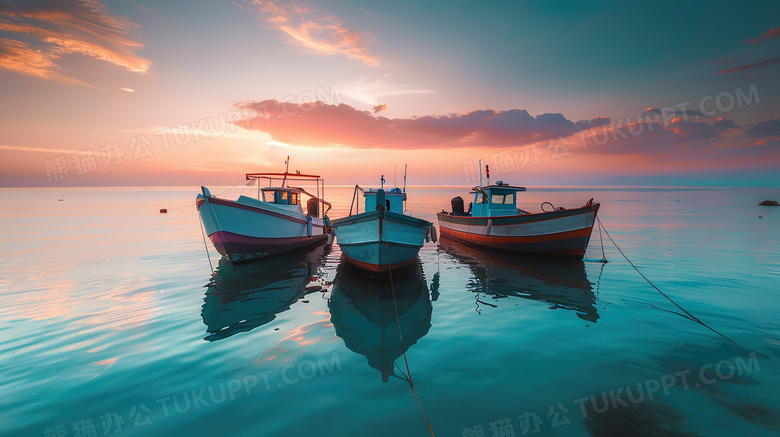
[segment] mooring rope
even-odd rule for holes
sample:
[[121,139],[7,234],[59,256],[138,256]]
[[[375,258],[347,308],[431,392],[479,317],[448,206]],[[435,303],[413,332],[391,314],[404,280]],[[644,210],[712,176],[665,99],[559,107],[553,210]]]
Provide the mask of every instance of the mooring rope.
[[380,230],[384,223],[384,231],[386,246],[387,261],[388,273],[390,280],[392,294],[395,314],[399,337],[401,343],[404,360],[407,373],[405,375],[423,416],[427,426],[432,436],[435,437],[434,432],[414,387],[406,353],[406,348],[404,344],[400,323],[392,274],[389,252],[389,239],[386,221],[384,217],[384,208],[381,212],[380,223]]
[[213,196],[217,197],[231,190],[240,184],[244,183],[246,182],[246,178],[244,178],[237,183],[231,187]]
[[210,259],[210,255],[206,241],[204,228],[202,218],[199,213],[198,215],[199,219],[200,222],[203,240],[205,249],[208,259],[211,270],[213,277],[215,274],[214,269],[212,263]]
[[[167,211],[174,211],[192,207],[191,203],[186,205],[170,208],[166,208]],[[243,182],[245,182],[245,179],[243,179],[231,187],[213,196],[219,196],[234,188]]]
[[597,219],[601,228],[604,228],[604,232],[615,247],[636,272],[649,284],[664,297],[687,315],[692,320],[696,322],[722,337],[737,346],[748,349],[708,325],[683,308],[662,291],[645,276],[629,259],[616,243],[599,219]]
[[[602,234],[602,228],[603,226],[599,219],[599,232],[601,245],[602,255],[602,263],[606,263],[607,261],[604,250],[604,242]],[[602,265],[602,269],[603,271],[603,267]]]

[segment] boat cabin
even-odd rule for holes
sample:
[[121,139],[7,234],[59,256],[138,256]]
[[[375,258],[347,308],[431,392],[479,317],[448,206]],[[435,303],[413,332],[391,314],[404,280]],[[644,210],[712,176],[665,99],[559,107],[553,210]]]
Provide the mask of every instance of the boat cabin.
[[287,187],[283,188],[279,187],[267,187],[261,189],[264,202],[282,205],[300,205],[300,197],[301,191],[296,189]]
[[380,202],[381,204],[384,197],[384,206],[386,211],[395,212],[403,215],[404,207],[404,203],[407,199],[406,194],[401,189],[396,187],[389,190],[379,189],[372,188],[364,191],[365,202],[364,204],[365,208],[364,211],[373,211]]
[[474,194],[474,199],[469,211],[470,215],[474,217],[488,217],[507,216],[518,215],[518,210],[516,204],[516,194],[527,189],[523,187],[510,186],[500,181],[495,184],[484,187],[475,187],[470,194]]

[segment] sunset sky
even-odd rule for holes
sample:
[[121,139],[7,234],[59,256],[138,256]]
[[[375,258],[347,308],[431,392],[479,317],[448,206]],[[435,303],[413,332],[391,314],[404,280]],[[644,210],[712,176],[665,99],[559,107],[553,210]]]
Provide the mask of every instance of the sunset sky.
[[329,184],[374,183],[408,163],[410,185],[468,185],[474,183],[479,159],[491,166],[491,176],[521,185],[780,185],[780,4],[776,2],[534,2],[410,1],[406,2],[201,0],[183,2],[70,0],[0,1],[0,186],[233,185],[247,172],[280,171],[289,155],[292,170],[321,174]]

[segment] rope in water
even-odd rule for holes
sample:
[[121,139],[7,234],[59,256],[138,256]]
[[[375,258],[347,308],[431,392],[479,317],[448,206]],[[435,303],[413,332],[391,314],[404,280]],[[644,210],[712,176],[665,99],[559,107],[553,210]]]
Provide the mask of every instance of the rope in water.
[[615,247],[634,270],[650,285],[664,297],[688,316],[692,320],[696,322],[722,337],[728,341],[740,347],[746,348],[703,322],[682,307],[662,291],[645,276],[629,259],[616,243],[599,219],[597,217],[600,227],[604,229],[604,232]]
[[414,387],[406,353],[406,348],[404,344],[400,323],[392,274],[389,252],[389,238],[387,230],[387,224],[384,218],[384,210],[382,210],[380,220],[380,230],[383,223],[384,225],[384,229],[386,248],[388,273],[390,280],[393,302],[399,337],[401,343],[406,370],[406,374],[405,375],[420,409],[427,426],[432,436],[436,437],[429,421]]

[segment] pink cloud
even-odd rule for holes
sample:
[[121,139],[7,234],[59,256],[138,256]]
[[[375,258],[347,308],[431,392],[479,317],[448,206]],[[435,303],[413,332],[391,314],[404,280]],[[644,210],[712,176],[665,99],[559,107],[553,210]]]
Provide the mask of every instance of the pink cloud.
[[575,131],[575,124],[560,114],[541,114],[535,117],[521,109],[497,111],[491,109],[470,111],[466,113],[405,118],[390,118],[373,116],[370,111],[360,111],[346,104],[330,105],[320,102],[301,104],[271,100],[240,102],[235,107],[253,114],[237,125],[248,129],[266,132],[279,142],[314,147],[344,147],[368,149],[430,149],[492,145],[520,145],[551,137],[569,135]]
[[248,0],[249,4],[257,11],[259,18],[289,35],[294,43],[307,48],[317,54],[326,55],[335,55],[340,54],[372,66],[380,66],[377,58],[369,54],[365,42],[358,34],[350,30],[335,17],[321,13],[312,7],[302,6],[292,2],[276,1]]
[[718,74],[722,74],[751,69],[763,67],[772,65],[780,63],[780,57],[774,58],[752,64],[744,65],[718,71]]
[[780,37],[780,27],[777,27],[770,30],[756,38],[752,39],[745,40],[742,42],[747,41],[751,45],[763,41],[774,38]]
[[626,156],[675,155],[679,153],[698,153],[703,150],[708,150],[724,138],[739,139],[742,128],[731,120],[721,118],[708,122],[692,116],[696,111],[681,111],[664,116],[654,108],[634,116],[616,120],[600,117],[575,123],[559,113],[549,113],[533,116],[523,109],[496,111],[491,109],[470,111],[465,113],[404,118],[389,118],[358,110],[346,104],[330,105],[320,102],[300,104],[273,100],[243,102],[236,104],[247,116],[236,124],[246,129],[265,132],[276,141],[292,145],[321,148],[326,147],[369,149],[425,150],[486,147],[509,148],[538,147],[542,150],[560,147],[602,155]]
[[112,16],[104,5],[95,0],[65,0],[58,2],[47,2],[43,1],[8,4],[0,4],[0,30],[11,33],[11,37],[0,39],[0,67],[25,74],[58,81],[87,84],[69,77],[59,64],[63,56],[70,54],[80,54],[108,62],[132,72],[145,74],[151,65],[149,61],[135,54],[143,45],[128,38],[128,31],[137,25],[124,19]]

